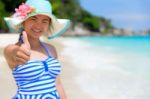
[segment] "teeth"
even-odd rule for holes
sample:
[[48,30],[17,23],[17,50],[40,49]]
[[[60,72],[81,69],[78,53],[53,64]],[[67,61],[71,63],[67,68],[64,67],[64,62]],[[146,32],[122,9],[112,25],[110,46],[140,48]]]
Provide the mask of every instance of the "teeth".
[[40,32],[40,30],[34,29],[32,30],[35,32]]

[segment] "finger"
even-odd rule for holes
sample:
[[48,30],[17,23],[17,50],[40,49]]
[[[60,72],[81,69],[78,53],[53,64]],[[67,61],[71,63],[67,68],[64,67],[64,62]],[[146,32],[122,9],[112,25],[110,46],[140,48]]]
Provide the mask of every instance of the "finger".
[[30,59],[30,55],[26,54],[25,53],[20,51],[21,52],[17,52],[15,57],[17,58],[21,58],[27,61]]
[[30,44],[28,40],[27,34],[24,30],[22,33],[23,44],[21,46],[21,50],[23,50],[25,54],[29,55],[31,53],[30,50]]
[[28,40],[27,34],[24,30],[23,32],[23,36],[22,34],[23,40],[24,43],[22,44],[30,50],[30,44]]
[[16,64],[18,65],[22,65],[28,62],[25,60],[26,59],[16,57]]
[[31,54],[30,50],[26,49],[25,46],[21,46],[23,47],[20,47],[18,53],[20,53],[24,54],[28,56],[32,55]]

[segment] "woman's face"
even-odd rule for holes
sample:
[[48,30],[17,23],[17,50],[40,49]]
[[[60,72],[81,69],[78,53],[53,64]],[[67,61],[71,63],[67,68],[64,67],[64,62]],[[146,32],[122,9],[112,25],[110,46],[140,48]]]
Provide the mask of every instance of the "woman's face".
[[39,38],[40,36],[48,31],[50,23],[51,22],[49,17],[44,15],[35,15],[37,16],[33,16],[29,18],[23,23],[24,29],[26,32],[29,38]]

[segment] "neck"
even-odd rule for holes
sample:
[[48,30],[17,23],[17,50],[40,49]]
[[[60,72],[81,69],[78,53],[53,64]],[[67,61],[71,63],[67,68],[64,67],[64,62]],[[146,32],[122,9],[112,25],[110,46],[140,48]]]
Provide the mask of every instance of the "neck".
[[31,49],[34,49],[32,50],[39,48],[40,48],[41,44],[40,39],[34,39],[29,37],[28,40],[30,44]]

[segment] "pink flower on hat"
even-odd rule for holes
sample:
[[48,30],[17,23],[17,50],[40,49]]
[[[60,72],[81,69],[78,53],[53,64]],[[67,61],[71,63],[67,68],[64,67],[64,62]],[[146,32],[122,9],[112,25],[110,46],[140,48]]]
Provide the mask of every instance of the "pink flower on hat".
[[27,14],[33,11],[33,7],[32,7],[29,5],[23,3],[18,7],[20,8],[16,8],[15,11],[16,11],[15,16],[19,17],[24,18],[28,15]]

